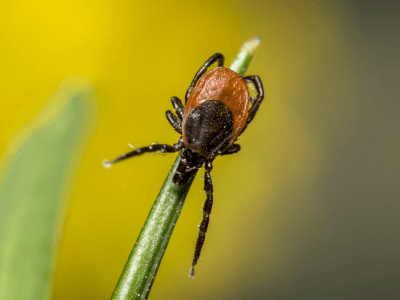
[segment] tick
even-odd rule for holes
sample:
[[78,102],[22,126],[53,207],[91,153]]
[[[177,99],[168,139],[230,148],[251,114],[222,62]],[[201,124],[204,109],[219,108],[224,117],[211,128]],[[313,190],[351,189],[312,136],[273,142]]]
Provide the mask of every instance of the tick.
[[[203,220],[200,226],[192,265],[189,276],[194,279],[194,267],[197,263],[204,243],[213,202],[213,185],[210,173],[213,167],[212,162],[217,156],[234,154],[240,151],[240,145],[234,143],[252,121],[256,114],[264,97],[264,92],[261,80],[258,76],[250,76],[242,77],[232,70],[223,67],[224,57],[221,53],[216,53],[206,61],[196,74],[185,96],[185,107],[177,96],[171,99],[176,115],[169,110],[165,114],[173,129],[183,136],[174,145],[160,144],[155,144],[138,149],[118,157],[111,162],[107,162],[107,166],[128,158],[150,152],[174,153],[184,148],[176,173],[173,178],[174,183],[179,186],[188,182],[205,163],[205,179],[204,188],[207,197],[203,209]],[[247,82],[252,82],[257,90],[257,95],[255,99],[249,95]],[[217,62],[219,66],[207,72],[208,67]]]

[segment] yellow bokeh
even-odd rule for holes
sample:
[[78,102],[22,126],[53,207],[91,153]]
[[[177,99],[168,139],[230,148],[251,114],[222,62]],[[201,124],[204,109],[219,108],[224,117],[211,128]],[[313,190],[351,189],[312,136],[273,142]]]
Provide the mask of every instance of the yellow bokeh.
[[[304,115],[317,117],[321,112],[326,115],[327,131],[350,136],[351,132],[344,129],[352,124],[351,116],[356,108],[345,97],[329,104],[321,99],[327,81],[320,81],[325,69],[330,69],[331,88],[341,89],[342,96],[352,91],[341,83],[344,77],[351,83],[351,69],[334,68],[336,64],[350,64],[342,37],[341,19],[348,14],[346,7],[337,5],[334,1],[274,1],[267,3],[260,1],[124,1],[10,1],[3,4],[0,12],[1,66],[0,154],[16,132],[40,109],[62,80],[72,75],[82,76],[92,82],[97,91],[100,123],[85,153],[74,180],[59,247],[54,278],[53,299],[108,299],[112,292],[147,215],[176,156],[149,155],[127,161],[108,170],[102,168],[101,161],[129,150],[128,142],[137,147],[156,142],[173,144],[179,137],[169,125],[164,115],[165,111],[171,109],[170,96],[177,96],[182,99],[196,71],[213,53],[222,52],[228,66],[244,41],[256,36],[263,39],[247,73],[260,75],[267,95],[255,120],[240,140],[243,149],[238,155],[216,159],[213,173],[215,202],[202,258],[198,263],[196,281],[189,281],[188,276],[204,199],[202,170],[193,184],[158,273],[151,294],[152,299],[235,299],[239,288],[272,280],[279,274],[289,281],[293,270],[291,262],[297,258],[295,248],[302,232],[309,232],[312,227],[312,219],[295,228],[296,238],[288,239],[284,236],[300,217],[309,218],[318,206],[315,197],[306,202],[289,201],[299,190],[313,192],[316,177],[322,168],[329,168],[333,162],[325,161],[323,144],[303,119]],[[299,214],[290,220],[282,220],[281,209],[293,205]],[[277,288],[284,283],[276,282]]]

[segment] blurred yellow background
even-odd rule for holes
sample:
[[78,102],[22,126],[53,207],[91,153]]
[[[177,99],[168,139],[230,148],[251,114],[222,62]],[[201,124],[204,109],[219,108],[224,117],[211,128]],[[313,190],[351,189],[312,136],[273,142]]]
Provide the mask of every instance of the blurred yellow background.
[[397,5],[374,6],[348,1],[160,1],[10,1],[2,3],[0,13],[1,106],[0,115],[0,154],[14,135],[44,105],[60,83],[72,75],[79,75],[90,81],[96,88],[100,119],[71,183],[54,276],[53,299],[109,299],[129,254],[176,155],[146,155],[119,164],[108,170],[101,168],[103,159],[112,158],[130,149],[127,143],[140,147],[156,142],[173,144],[179,137],[168,124],[164,114],[171,107],[170,96],[177,96],[183,99],[187,88],[200,66],[215,52],[224,53],[228,67],[244,41],[258,35],[263,39],[246,74],[261,76],[266,96],[255,120],[240,140],[242,151],[233,156],[216,159],[212,175],[214,182],[214,205],[204,249],[193,282],[188,277],[204,200],[202,175],[198,175],[190,191],[150,294],[151,299],[337,299],[341,298],[390,299],[399,291],[400,268],[398,160],[399,154],[398,55],[399,39],[395,32]]

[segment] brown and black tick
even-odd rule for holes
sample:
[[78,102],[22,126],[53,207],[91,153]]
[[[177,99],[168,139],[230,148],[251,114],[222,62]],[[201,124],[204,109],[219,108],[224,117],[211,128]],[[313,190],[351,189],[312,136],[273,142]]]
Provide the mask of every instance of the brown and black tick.
[[[212,162],[219,155],[227,155],[236,153],[240,151],[240,145],[234,143],[245,130],[254,118],[264,97],[264,92],[261,80],[258,76],[250,76],[242,77],[232,70],[223,67],[224,61],[224,55],[217,53],[208,59],[196,74],[185,95],[185,107],[177,96],[171,99],[176,115],[169,110],[165,114],[173,129],[183,135],[175,145],[159,144],[153,144],[122,155],[106,164],[110,165],[133,156],[159,151],[163,153],[172,153],[184,149],[176,173],[173,178],[174,183],[179,186],[188,182],[205,163],[205,182],[204,187],[207,197],[203,210],[203,220],[200,226],[191,270],[189,276],[194,279],[194,268],[199,258],[204,241],[209,222],[209,218],[213,203],[213,185],[210,173],[213,167]],[[247,82],[252,82],[257,90],[257,95],[255,99],[249,95]],[[207,72],[208,67],[217,61],[219,66]]]

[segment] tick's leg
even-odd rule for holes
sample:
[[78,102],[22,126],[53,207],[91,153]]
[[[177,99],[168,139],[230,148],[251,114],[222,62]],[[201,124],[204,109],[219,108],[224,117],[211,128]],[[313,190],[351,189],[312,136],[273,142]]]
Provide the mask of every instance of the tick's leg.
[[182,134],[182,127],[181,123],[175,115],[169,110],[167,111],[166,112],[166,116],[169,122],[174,129],[176,131],[181,134]]
[[249,96],[249,100],[252,104],[253,105],[255,101],[255,99],[251,96]]
[[239,144],[232,144],[229,148],[219,155],[222,155],[220,156],[234,154],[239,152],[241,148]]
[[190,181],[194,177],[205,162],[205,158],[189,149],[185,149],[182,153],[179,163],[174,176],[173,177],[173,181],[176,185],[180,186]]
[[209,218],[211,211],[213,203],[213,186],[211,177],[210,173],[213,167],[212,164],[212,160],[208,160],[205,164],[205,180],[204,189],[206,193],[207,197],[203,209],[203,220],[201,224],[199,229],[199,233],[196,245],[192,267],[190,271],[189,275],[193,280],[195,274],[194,270],[194,266],[195,266],[198,260],[204,243],[205,237],[209,222]]
[[140,155],[144,153],[150,153],[160,151],[163,153],[171,153],[176,152],[184,148],[184,144],[182,136],[177,143],[171,146],[172,145],[162,144],[154,144],[146,147],[135,149],[135,150],[125,154],[123,154],[111,161],[107,161],[103,163],[106,168],[112,167],[111,166],[111,165],[131,157]]
[[174,96],[171,99],[172,104],[176,113],[176,114],[181,121],[183,120],[183,117],[184,107],[180,99]]
[[185,104],[186,104],[190,94],[195,86],[200,77],[204,75],[209,67],[218,60],[218,65],[219,67],[223,67],[224,61],[224,57],[221,53],[216,53],[206,61],[196,74],[190,86],[187,91],[185,98]]
[[242,134],[244,131],[254,118],[264,97],[264,91],[262,83],[259,77],[260,76],[247,76],[243,78],[243,79],[251,81],[254,83],[258,94],[256,99],[255,99],[253,104],[251,108],[248,113],[248,118],[246,124],[244,128],[240,134]]

